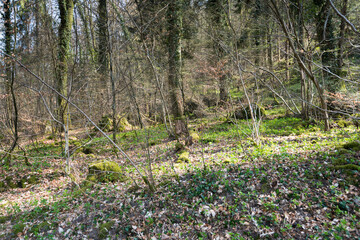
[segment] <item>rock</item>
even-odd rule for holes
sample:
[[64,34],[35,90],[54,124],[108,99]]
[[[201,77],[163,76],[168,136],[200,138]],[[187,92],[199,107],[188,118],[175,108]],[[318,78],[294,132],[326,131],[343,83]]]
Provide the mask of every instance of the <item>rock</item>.
[[207,108],[203,102],[198,100],[192,99],[188,100],[187,100],[185,104],[185,112],[189,117],[190,119],[203,118],[207,116],[208,114],[205,109]]
[[[113,131],[113,121],[112,116],[108,115],[104,115],[101,119],[98,124],[98,126],[101,130],[106,132]],[[120,132],[124,131],[129,128],[131,127],[126,118],[121,116],[117,116],[116,118],[117,124],[117,131]],[[96,127],[95,130],[97,130]]]
[[83,153],[87,155],[90,154],[94,154],[95,152],[95,150],[93,148],[89,147],[83,147],[82,150]]
[[122,181],[122,182],[126,180],[126,178],[121,167],[115,162],[111,161],[103,160],[102,161],[98,161],[90,164],[89,167],[89,175],[87,176],[87,180],[93,182],[109,182]]
[[[230,113],[230,118],[236,118],[237,120],[250,119],[251,119],[251,114],[249,106],[247,106],[245,107],[236,109],[231,115]],[[261,106],[257,104],[253,104],[252,106],[253,112],[254,112],[257,119],[258,119],[267,115],[266,114],[265,109]]]
[[31,176],[27,176],[21,179],[17,184],[19,188],[26,188],[27,186],[35,184],[39,182],[38,176],[36,175],[29,175]]

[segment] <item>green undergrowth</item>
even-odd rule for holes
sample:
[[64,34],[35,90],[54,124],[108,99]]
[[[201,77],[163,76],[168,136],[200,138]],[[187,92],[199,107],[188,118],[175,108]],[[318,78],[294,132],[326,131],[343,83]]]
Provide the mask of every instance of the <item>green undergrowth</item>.
[[[225,119],[205,119],[191,122],[191,131],[196,130],[198,141],[189,147],[175,141],[169,143],[165,127],[161,125],[144,130],[137,130],[118,133],[118,144],[126,150],[138,150],[132,159],[137,159],[137,166],[147,167],[146,162],[142,163],[139,159],[146,159],[140,151],[147,142],[153,147],[150,152],[153,163],[152,168],[157,190],[152,193],[129,164],[125,162],[122,166],[114,165],[115,170],[124,171],[121,175],[116,175],[115,171],[105,175],[91,187],[79,189],[71,184],[61,186],[48,198],[36,198],[24,208],[17,203],[7,203],[2,206],[6,211],[5,215],[0,217],[0,231],[4,230],[3,225],[11,226],[11,231],[0,237],[6,239],[13,239],[22,234],[29,238],[42,239],[78,239],[83,237],[78,233],[87,234],[87,238],[100,239],[136,239],[139,235],[151,239],[160,239],[165,236],[172,236],[176,232],[176,239],[214,239],[225,234],[230,239],[260,239],[264,233],[269,233],[268,239],[285,239],[289,238],[310,239],[354,239],[355,230],[360,228],[359,222],[360,200],[358,194],[360,185],[359,134],[351,125],[344,129],[335,128],[328,132],[320,131],[322,125],[314,121],[306,121],[296,118],[289,117],[263,120],[260,127],[261,143],[256,145],[250,136],[251,126],[249,121],[224,122]],[[89,139],[81,140],[72,140],[71,145],[94,150],[94,158],[110,152],[109,145],[104,138],[99,137],[86,144]],[[28,147],[29,153],[39,157],[45,153],[55,156],[61,156],[61,144],[49,144],[40,143]],[[40,158],[44,165],[39,164],[37,168],[40,172],[35,182],[44,179],[41,170],[52,166],[44,164],[49,157]],[[115,178],[124,175],[134,177],[136,184],[131,180],[124,182]],[[6,179],[6,175],[0,175],[1,179]],[[97,169],[100,174],[105,168]],[[95,173],[95,169],[90,169],[91,174]],[[89,164],[88,158],[84,163]]]
[[[194,167],[177,178],[173,177],[158,185],[158,191],[153,195],[144,188],[140,188],[117,197],[115,188],[111,186],[87,189],[85,195],[82,191],[64,192],[59,200],[48,202],[44,201],[35,203],[31,211],[23,212],[13,206],[13,212],[9,211],[9,216],[15,216],[4,220],[13,222],[11,237],[26,231],[36,237],[49,236],[75,238],[78,231],[86,232],[96,230],[92,236],[97,239],[114,238],[135,238],[137,233],[145,231],[156,237],[159,230],[171,234],[174,224],[181,238],[197,239],[207,232],[198,227],[200,222],[204,222],[216,232],[225,232],[231,236],[242,236],[248,239],[258,239],[261,233],[270,228],[273,233],[272,238],[276,239],[285,236],[296,236],[303,239],[316,239],[334,236],[341,239],[354,237],[354,229],[360,228],[358,214],[360,210],[358,194],[352,183],[343,177],[344,173],[332,169],[328,163],[329,155],[318,152],[308,157],[298,156],[269,157],[259,164],[244,165],[239,163],[215,165],[208,164],[204,167]],[[76,225],[65,217],[72,212],[76,213]],[[298,233],[310,223],[317,228]],[[308,217],[300,220],[295,216],[298,211]],[[59,227],[65,230],[61,233],[58,232]],[[137,219],[143,219],[140,226]]]
[[[319,131],[321,126],[316,126],[314,121],[305,121],[298,118],[289,117],[287,118],[280,118],[269,120],[263,120],[260,125],[260,134],[263,136],[280,136],[299,135]],[[252,131],[252,126],[250,120],[239,120],[241,121],[226,122],[219,124],[214,125],[203,131],[201,141],[205,143],[212,142],[217,142],[221,139],[225,139],[242,138],[250,136]]]

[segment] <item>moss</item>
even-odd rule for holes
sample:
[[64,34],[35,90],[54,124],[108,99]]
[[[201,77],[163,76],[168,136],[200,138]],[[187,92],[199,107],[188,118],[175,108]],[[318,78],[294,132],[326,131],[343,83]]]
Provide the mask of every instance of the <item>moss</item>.
[[262,183],[260,189],[261,193],[266,193],[270,192],[271,188],[270,184],[268,183],[264,183],[263,185]]
[[71,173],[67,175],[69,176],[68,177],[74,182],[76,182],[76,180],[75,176]]
[[105,239],[107,236],[110,230],[115,223],[115,221],[110,221],[105,223],[104,223],[99,226],[99,239]]
[[119,118],[118,116],[118,131],[123,132],[121,131],[125,131],[128,128],[132,126],[130,125],[125,117]]
[[350,142],[343,145],[343,148],[346,149],[356,151],[360,151],[360,142],[358,141],[353,141],[355,142]]
[[179,163],[186,162],[186,163],[190,162],[189,156],[189,152],[185,151],[183,151],[179,156],[176,162]]
[[200,139],[200,142],[207,144],[208,143],[215,143],[219,142],[219,140],[214,138],[210,138],[212,137],[208,138],[204,138]]
[[342,155],[351,153],[352,152],[348,150],[341,147],[342,148],[338,148],[337,150],[337,154],[339,155]]
[[335,159],[332,161],[333,166],[334,165],[342,165],[347,164],[347,161],[343,158],[339,157]]
[[146,176],[142,176],[143,180],[149,188],[149,189],[151,192],[155,192],[155,186],[153,186],[153,183],[152,185]]
[[19,233],[23,232],[24,228],[25,228],[25,224],[21,223],[17,223],[19,224],[15,224],[12,229],[14,235],[18,235]]
[[104,115],[106,116],[102,116],[101,120],[99,121],[98,126],[101,130],[106,132],[110,131],[113,124],[113,122],[110,116],[108,115]]
[[92,154],[85,155],[89,158],[95,158],[97,157],[93,154]]
[[336,122],[337,125],[341,128],[347,127],[352,125],[352,122],[341,118],[342,119],[340,119],[337,121]]
[[351,164],[346,164],[344,165],[337,165],[333,167],[333,168],[337,170],[341,169],[354,170],[360,171],[360,167],[359,165]]
[[37,175],[32,175],[25,177],[20,180],[17,184],[18,187],[21,188],[25,188],[30,185],[33,185],[39,182],[39,179]]
[[10,220],[10,217],[8,216],[0,216],[0,224],[3,224]]
[[54,138],[54,136],[52,135],[50,135],[45,138],[48,140],[53,140]]
[[30,178],[28,179],[28,183],[31,184],[35,184],[39,181],[38,176],[34,175],[30,176]]
[[0,182],[0,192],[3,192],[7,190],[7,186],[4,182]]
[[230,162],[230,160],[228,159],[226,159],[222,162],[225,164],[229,164]]
[[89,165],[89,174],[87,178],[90,182],[90,178],[93,182],[106,182],[125,181],[126,177],[124,176],[122,168],[115,162],[109,161],[103,160],[105,161],[101,161],[95,162]]
[[190,138],[191,137],[193,142],[198,142],[200,140],[200,136],[195,132],[191,132],[190,134]]
[[5,182],[7,183],[8,188],[17,188],[17,184],[13,182],[11,177],[9,176],[5,178]]
[[[102,117],[98,124],[99,128],[104,131],[106,132],[113,131],[113,121],[112,116],[108,115],[106,115]],[[117,116],[117,120],[116,118],[117,124],[117,131],[121,132],[132,126],[128,123],[128,122],[126,118],[121,116]],[[95,130],[97,130],[96,128]]]

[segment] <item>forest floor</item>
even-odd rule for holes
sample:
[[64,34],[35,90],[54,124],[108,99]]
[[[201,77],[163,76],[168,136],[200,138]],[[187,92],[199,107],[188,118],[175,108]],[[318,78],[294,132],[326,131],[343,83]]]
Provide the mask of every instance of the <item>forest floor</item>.
[[[220,119],[204,119],[191,122],[191,129],[199,134],[200,140],[184,149],[189,153],[189,162],[179,160],[175,141],[170,141],[163,126],[152,127],[145,130],[127,131],[118,135],[119,144],[136,163],[143,173],[147,170],[149,155],[152,162],[152,170],[156,186],[156,192],[150,192],[132,167],[121,155],[116,156],[112,147],[101,136],[83,137],[79,134],[71,139],[72,161],[72,178],[66,177],[64,172],[65,161],[62,155],[63,143],[47,138],[29,143],[25,148],[31,166],[25,165],[23,151],[15,152],[12,167],[0,169],[0,239],[287,239],[360,239],[360,171],[355,169],[336,169],[347,164],[360,165],[359,131],[352,125],[323,132],[317,124],[290,117],[266,119],[261,122],[261,145],[255,144],[250,137],[251,133],[249,122],[244,120],[231,122]],[[126,168],[124,173],[136,181],[140,188],[136,188],[132,180],[104,184],[98,183],[86,188],[82,183],[86,178],[89,163],[101,159],[115,161]],[[149,145],[149,150],[144,146]]]

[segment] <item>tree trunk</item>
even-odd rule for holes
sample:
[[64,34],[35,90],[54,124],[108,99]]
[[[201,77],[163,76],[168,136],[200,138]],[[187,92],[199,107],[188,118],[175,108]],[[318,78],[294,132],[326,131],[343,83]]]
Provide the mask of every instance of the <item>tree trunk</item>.
[[[61,93],[63,96],[67,97],[68,68],[69,52],[71,40],[71,32],[73,20],[73,16],[74,4],[73,0],[58,0],[58,4],[60,13],[60,17],[59,36],[58,59],[56,72],[57,86],[57,91]],[[65,123],[71,119],[67,119],[67,111],[68,105],[66,100],[58,96],[57,101],[57,109],[59,120],[62,123],[66,125]],[[58,130],[62,131],[63,129],[59,128]]]
[[314,0],[314,3],[320,7],[320,10],[317,16],[317,36],[322,54],[321,56],[322,66],[324,68],[323,73],[325,79],[325,83],[327,86],[327,90],[334,93],[338,89],[339,85],[337,81],[336,83],[336,78],[327,71],[335,72],[335,41],[333,21],[332,19],[333,15],[331,11],[331,7],[329,1],[325,0]]
[[175,121],[175,136],[178,137],[184,134],[187,134],[187,128],[185,119],[184,114],[184,110],[181,92],[181,50],[181,43],[182,21],[182,16],[181,12],[182,4],[182,0],[174,0],[169,3],[168,8],[168,29],[169,33],[168,46],[168,62],[169,66],[168,73],[168,80],[170,100],[171,111]]
[[108,32],[108,21],[107,4],[107,0],[99,0],[98,5],[98,37],[99,41],[98,42],[98,60],[100,77],[101,85],[105,90],[106,88],[109,71],[109,55]]
[[217,66],[221,69],[217,69],[221,75],[218,78],[219,92],[220,92],[219,96],[220,104],[224,104],[228,102],[229,98],[229,88],[228,79],[226,75],[226,71],[224,62],[223,62],[226,55],[224,50],[222,44],[226,44],[229,42],[228,39],[229,26],[228,21],[228,14],[225,10],[229,8],[228,0],[209,0],[206,7],[209,20],[210,18],[211,30],[214,34],[213,39],[213,50],[215,54],[214,59],[212,60],[214,68]]
[[[346,21],[342,17],[340,27],[340,33],[338,45],[337,64],[337,75],[342,76],[344,75],[342,71],[342,68],[344,64],[343,61],[344,56],[344,51],[345,33]],[[348,0],[343,0],[343,6],[341,12],[342,15],[345,16],[347,15],[347,10]]]

